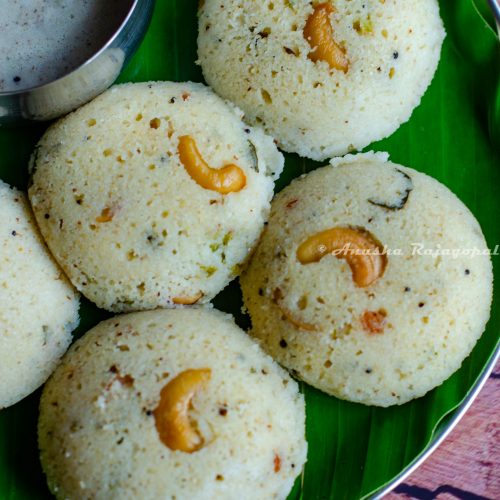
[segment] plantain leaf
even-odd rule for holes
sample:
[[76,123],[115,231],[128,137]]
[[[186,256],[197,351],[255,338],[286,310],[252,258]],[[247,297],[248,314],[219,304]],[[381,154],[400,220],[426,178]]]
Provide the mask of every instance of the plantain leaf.
[[[500,243],[500,226],[496,218],[500,209],[500,99],[498,53],[498,39],[485,9],[485,0],[442,0],[440,4],[448,35],[444,44],[441,63],[432,84],[412,118],[392,136],[367,148],[390,152],[392,160],[430,174],[448,186],[469,206],[480,222],[491,248]],[[497,347],[500,324],[500,291],[496,290],[489,327],[461,369],[441,386],[424,397],[402,406],[385,409],[367,407],[338,400],[302,384],[307,404],[307,437],[309,444],[308,462],[302,477],[297,480],[290,499],[354,499],[373,495],[405,470],[457,418],[459,406],[471,391]],[[140,48],[120,77],[120,81],[175,80],[202,81],[201,71],[196,64],[197,0],[158,0],[150,28]],[[50,498],[39,463],[36,441],[36,424],[39,395],[38,391],[19,404],[0,412],[0,498],[11,500]],[[0,130],[0,178],[23,189],[27,187],[27,162],[36,142],[45,129],[45,124],[26,127]],[[218,308],[234,313],[240,325],[248,327],[248,319],[241,314],[241,296],[237,282],[232,284],[213,301]],[[278,183],[279,190],[297,176],[318,167],[317,163],[286,154],[286,169]],[[82,323],[78,330],[78,336],[108,315],[84,300],[81,311]],[[499,257],[493,256],[495,275],[499,276]]]

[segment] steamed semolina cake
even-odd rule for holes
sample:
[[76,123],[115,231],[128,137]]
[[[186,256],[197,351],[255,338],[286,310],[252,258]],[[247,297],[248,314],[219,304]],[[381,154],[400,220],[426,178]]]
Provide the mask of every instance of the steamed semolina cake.
[[51,257],[39,233],[26,196],[17,190],[0,181],[0,386],[0,409],[13,405],[31,393],[46,381],[71,342],[73,329],[78,323],[78,296]]
[[55,498],[106,499],[223,499],[286,498],[306,459],[304,400],[296,382],[235,325],[231,317],[217,311],[197,307],[189,309],[159,310],[122,315],[102,322],[75,343],[45,387],[42,397],[38,431],[42,465]]
[[200,6],[199,21],[198,54],[206,81],[218,93],[243,109],[249,122],[262,125],[267,132],[278,140],[279,148],[318,160],[322,160],[362,148],[372,142],[392,134],[402,123],[407,121],[430,83],[438,64],[444,31],[436,0],[341,0],[329,1],[287,0],[269,1],[205,0]]
[[240,267],[257,240],[268,214],[276,178],[283,168],[283,158],[272,140],[259,129],[247,127],[242,121],[242,113],[201,84],[159,82],[119,85],[55,124],[43,136],[32,158],[33,176],[29,195],[38,223],[50,249],[75,286],[100,307],[114,311],[127,311],[208,302],[239,273]]
[[478,223],[461,201],[443,185],[424,174],[387,161],[387,155],[370,153],[332,160],[332,165],[317,170],[296,180],[276,197],[272,205],[270,221],[248,268],[241,278],[244,300],[252,321],[251,333],[275,359],[309,384],[337,397],[370,405],[385,406],[400,404],[421,396],[440,384],[458,369],[482,333],[489,316],[492,293],[492,267],[485,241]]

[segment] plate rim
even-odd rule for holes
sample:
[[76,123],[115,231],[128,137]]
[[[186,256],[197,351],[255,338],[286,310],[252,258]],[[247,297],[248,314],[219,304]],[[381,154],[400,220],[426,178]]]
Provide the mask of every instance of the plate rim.
[[[433,436],[425,448],[398,474],[389,482],[361,498],[372,500],[381,500],[395,489],[423,464],[436,450],[448,436],[461,420],[475,400],[488,380],[495,366],[500,359],[500,340],[498,340],[496,346],[489,359],[482,371],[466,396],[451,413],[444,415],[436,425]],[[453,415],[450,422],[436,432],[436,429],[440,426],[440,422],[449,415]]]

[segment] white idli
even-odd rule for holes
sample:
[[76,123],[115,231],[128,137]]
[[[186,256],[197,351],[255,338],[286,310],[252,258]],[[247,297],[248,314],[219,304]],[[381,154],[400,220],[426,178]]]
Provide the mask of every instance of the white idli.
[[[250,123],[262,125],[268,134],[276,138],[281,149],[319,160],[361,149],[372,142],[392,134],[402,123],[407,121],[430,83],[438,64],[444,33],[437,0],[340,0],[320,2],[301,1],[205,0],[199,10],[198,55],[206,81],[218,93],[241,107]],[[324,51],[336,54],[337,67],[332,67],[323,55]],[[322,39],[326,45],[317,44]]]
[[201,84],[159,82],[119,85],[55,124],[43,136],[33,156],[33,182],[29,194],[38,223],[50,249],[75,286],[99,307],[114,311],[140,310],[209,301],[240,272],[240,267],[257,240],[268,214],[275,179],[283,167],[283,159],[272,140],[260,130],[247,127],[242,121],[240,112]]
[[78,324],[79,298],[50,255],[39,233],[26,196],[17,190],[0,181],[0,275],[0,409],[11,406],[31,393],[45,382],[70,344],[73,330]]
[[443,185],[423,173],[386,161],[388,156],[369,154],[342,158],[293,182],[274,199],[268,226],[246,272],[241,277],[244,299],[252,320],[252,334],[275,359],[311,385],[340,398],[371,405],[384,406],[403,403],[423,395],[440,384],[459,368],[482,333],[489,317],[492,292],[492,268],[486,244],[478,222],[460,200]]
[[[44,389],[39,422],[39,440],[42,466],[47,475],[49,487],[56,498],[101,499],[225,499],[286,498],[306,459],[304,400],[295,381],[240,330],[230,317],[216,311],[194,308],[136,313],[116,317],[99,324],[74,345]],[[178,446],[179,439],[165,441],[158,426],[169,413],[161,403],[172,397],[177,403],[172,406],[175,418],[168,417],[173,436],[186,436],[188,429],[198,441],[188,451]],[[203,382],[193,390],[193,380],[185,375],[203,373]],[[186,401],[184,395],[191,392],[195,395]],[[169,392],[175,386],[176,396]]]

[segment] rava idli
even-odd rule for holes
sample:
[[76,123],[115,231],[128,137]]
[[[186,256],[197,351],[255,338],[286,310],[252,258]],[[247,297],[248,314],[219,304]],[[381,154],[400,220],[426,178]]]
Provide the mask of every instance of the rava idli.
[[13,405],[31,393],[44,383],[71,342],[73,329],[77,326],[79,301],[78,296],[50,255],[39,233],[25,194],[0,181],[0,279],[0,409]]
[[45,387],[42,397],[38,431],[42,466],[47,475],[49,486],[56,498],[103,499],[115,498],[126,499],[285,499],[306,460],[304,401],[296,382],[235,325],[232,318],[215,310],[189,309],[147,311],[119,316],[100,323],[74,345]]
[[199,21],[198,54],[205,78],[215,91],[243,109],[250,123],[261,124],[268,133],[277,139],[281,149],[319,160],[361,149],[373,141],[390,135],[409,118],[431,81],[439,61],[444,32],[437,0],[395,0],[273,1],[205,0],[200,6]]
[[240,272],[240,268],[259,236],[268,214],[276,178],[282,170],[284,161],[273,141],[260,130],[248,127],[243,123],[241,112],[201,84],[157,82],[118,85],[85,106],[53,125],[41,139],[32,158],[33,180],[29,195],[38,223],[50,249],[75,286],[100,307],[114,311],[127,311],[208,302]]
[[306,382],[336,397],[369,405],[386,406],[403,403],[423,395],[440,384],[459,368],[482,333],[489,317],[492,292],[492,267],[487,247],[478,222],[460,200],[443,185],[424,174],[388,161],[385,154],[365,154],[336,159],[333,163],[296,180],[278,195],[273,202],[269,224],[247,270],[241,278],[244,300],[253,324],[251,333],[274,358]]

